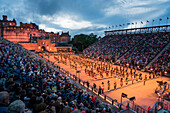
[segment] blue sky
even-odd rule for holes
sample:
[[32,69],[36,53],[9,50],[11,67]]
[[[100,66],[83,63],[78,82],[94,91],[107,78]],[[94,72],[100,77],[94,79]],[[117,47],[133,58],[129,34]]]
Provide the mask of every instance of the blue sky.
[[[33,22],[39,25],[39,28],[43,29],[49,32],[53,31],[54,32],[60,32],[58,33],[69,31],[72,37],[77,34],[83,33],[86,34],[94,33],[100,36],[104,36],[104,29],[114,26],[114,30],[116,25],[120,27],[115,28],[118,29],[135,27],[150,26],[152,25],[152,20],[155,19],[153,25],[159,25],[159,19],[162,18],[160,25],[166,24],[167,18],[168,17],[170,18],[170,0],[0,0],[0,15],[7,15],[11,21],[14,17],[19,25],[19,21],[26,23]],[[137,23],[138,24],[130,26],[132,25],[127,26],[127,23],[133,23]],[[170,19],[169,19],[167,24],[170,24]],[[125,24],[125,25],[121,27],[118,25],[122,25]],[[148,19],[149,23],[145,23]],[[142,20],[143,24],[140,24]]]

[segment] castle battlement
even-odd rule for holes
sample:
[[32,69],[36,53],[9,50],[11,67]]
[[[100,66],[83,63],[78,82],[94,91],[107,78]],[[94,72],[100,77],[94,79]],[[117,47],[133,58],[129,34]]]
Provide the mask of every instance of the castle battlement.
[[66,43],[70,41],[70,37],[69,32],[63,33],[63,31],[61,35],[58,34],[60,33],[48,32],[44,31],[46,30],[40,29],[39,30],[39,26],[34,23],[30,22],[31,23],[24,23],[20,22],[20,27],[19,25],[18,27],[15,19],[11,20],[8,20],[6,15],[3,15],[3,19],[1,20],[0,21],[0,36],[6,38],[6,39],[15,43],[24,42],[30,42],[31,38],[30,39],[31,35],[33,37],[49,37],[50,41],[57,44],[57,43],[62,42],[66,42]]

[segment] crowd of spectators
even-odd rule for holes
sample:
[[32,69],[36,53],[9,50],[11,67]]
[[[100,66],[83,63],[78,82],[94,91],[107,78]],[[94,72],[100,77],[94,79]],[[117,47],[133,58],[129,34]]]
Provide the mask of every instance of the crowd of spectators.
[[153,62],[150,68],[150,71],[152,68],[152,70],[157,72],[162,71],[166,76],[169,72],[170,74],[170,61],[169,63],[170,59],[170,46],[168,47],[167,48],[154,62]]
[[64,76],[61,72],[54,69],[54,67],[34,53],[27,50],[18,45],[8,41],[4,38],[0,38],[0,113],[23,113],[21,112],[30,113],[87,113],[111,113],[113,112],[111,108],[108,104],[102,102],[97,98],[93,95],[89,93],[85,90],[83,90],[75,85],[68,77]]
[[[142,69],[153,60],[154,57],[160,53],[165,46],[169,43],[170,33],[163,33],[159,32],[161,33],[140,34],[129,34],[110,36],[106,36],[102,39],[97,42],[91,46],[90,46],[83,51],[85,57],[96,58],[99,56],[99,60],[105,60],[109,59],[111,62],[111,60],[116,63],[114,64],[123,65],[127,65],[127,63],[130,68],[131,66],[138,69]],[[163,67],[167,69],[168,65],[166,61],[164,62],[163,60]],[[168,60],[166,56],[165,60]]]
[[111,36],[106,36],[104,37],[99,41],[90,46],[83,51],[83,52],[86,57],[95,58],[104,59],[106,57],[111,57],[110,51],[112,51],[112,45],[116,44],[117,42],[121,40],[119,36],[114,36],[114,38]]
[[117,35],[113,36],[106,36],[102,39],[96,43],[89,47],[84,50],[83,52],[86,57],[98,58],[104,60],[102,59],[111,60],[115,60],[113,59],[118,58],[120,57],[130,49],[136,44],[143,38],[142,35]]
[[151,62],[156,55],[169,43],[169,39],[170,33],[164,34],[166,33],[157,33],[155,34],[148,34],[143,37],[144,39],[136,46],[127,53],[126,54],[123,59],[122,61],[121,59],[121,63],[125,63],[123,64],[129,63],[129,66],[134,66],[138,68],[139,69],[143,69],[147,64]]

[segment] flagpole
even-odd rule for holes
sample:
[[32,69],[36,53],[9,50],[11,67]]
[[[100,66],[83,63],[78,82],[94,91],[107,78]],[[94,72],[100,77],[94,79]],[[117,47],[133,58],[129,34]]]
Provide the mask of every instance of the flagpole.
[[[168,18],[167,16],[166,25],[168,24],[168,22],[169,16]],[[167,30],[167,26],[166,27],[166,32]]]
[[147,26],[147,21],[146,23],[146,28]]
[[168,16],[166,20],[166,26],[168,23],[168,18],[169,20]]
[[[159,26],[160,26],[160,22],[161,20],[159,18]],[[160,27],[159,27],[158,32],[160,31]]]
[[160,27],[160,22],[161,20],[159,18],[159,25]]
[[152,20],[152,33],[153,31],[153,22],[156,20]]

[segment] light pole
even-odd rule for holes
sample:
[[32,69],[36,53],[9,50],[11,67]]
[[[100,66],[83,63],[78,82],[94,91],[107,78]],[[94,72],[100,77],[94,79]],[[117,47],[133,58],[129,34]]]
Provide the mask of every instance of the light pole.
[[79,78],[80,80],[80,72],[82,71],[78,70],[80,71],[77,71]]
[[122,103],[122,97],[125,98],[127,98],[127,94],[123,93],[121,95],[121,105]]
[[[79,78],[79,83],[80,83],[80,73],[81,71],[80,70],[79,71],[76,71],[76,77]],[[78,74],[78,76],[77,75]],[[79,77],[78,76],[79,76]]]
[[49,63],[49,59],[50,55],[48,53],[48,61]]
[[[121,110],[122,102],[122,98],[126,98],[130,100],[131,101],[135,100],[135,97],[128,98],[127,95],[128,94],[122,93],[121,96],[121,102],[119,108],[119,110]],[[128,104],[128,109],[129,107],[129,102]]]

